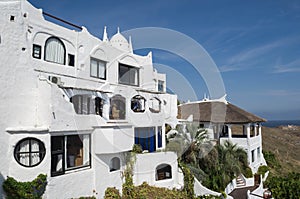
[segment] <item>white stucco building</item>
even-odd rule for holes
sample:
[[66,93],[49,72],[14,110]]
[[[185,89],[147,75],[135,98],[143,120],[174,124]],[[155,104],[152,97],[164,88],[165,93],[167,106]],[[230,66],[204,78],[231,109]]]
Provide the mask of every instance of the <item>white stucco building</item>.
[[[194,122],[198,124],[200,128],[206,129],[210,140],[214,140],[218,144],[222,144],[228,141],[245,150],[247,154],[248,162],[253,174],[257,173],[259,167],[266,164],[262,151],[262,138],[261,123],[266,121],[266,120],[244,110],[228,102],[225,97],[213,100],[205,99],[201,101],[191,102],[179,105],[178,111],[180,120],[183,124],[191,122]],[[262,194],[264,190],[262,185],[263,179],[258,175],[254,175],[254,177],[248,179],[242,175],[240,175],[235,179],[226,187],[225,192],[226,194],[230,194],[238,188],[246,188],[252,187],[251,192]],[[246,189],[244,195],[246,195]]]
[[182,187],[182,174],[178,172],[177,157],[173,152],[151,153],[165,148],[165,123],[171,124],[176,123],[177,109],[177,95],[166,94],[166,75],[158,73],[153,67],[151,51],[147,56],[135,55],[132,48],[131,39],[127,40],[119,31],[109,39],[105,28],[102,40],[91,35],[84,27],[80,28],[69,29],[45,20],[43,10],[35,8],[25,0],[1,0],[0,5],[0,43],[1,75],[0,108],[1,112],[0,127],[1,131],[0,146],[0,195],[3,195],[2,184],[7,175],[21,181],[30,181],[41,173],[47,174],[49,181],[43,198],[75,198],[81,196],[95,196],[102,198],[107,187],[115,187],[121,190],[123,180],[122,173],[126,164],[124,156],[136,144],[140,144],[146,153],[137,156],[133,179],[137,185],[145,181],[152,185],[174,188]]
[[262,152],[262,148],[261,123],[266,121],[266,120],[244,110],[226,101],[225,96],[224,98],[213,100],[205,99],[201,101],[187,103],[179,105],[179,117],[184,121],[188,119],[191,121],[199,123],[199,127],[207,129],[209,139],[215,140],[222,145],[227,140],[242,148],[247,152],[248,162],[253,173],[256,173],[259,166],[266,164]]

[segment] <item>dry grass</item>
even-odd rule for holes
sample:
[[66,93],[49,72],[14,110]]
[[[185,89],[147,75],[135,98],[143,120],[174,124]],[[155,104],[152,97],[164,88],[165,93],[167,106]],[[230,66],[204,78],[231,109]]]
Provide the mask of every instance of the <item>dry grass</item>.
[[279,161],[281,165],[281,169],[273,172],[279,174],[284,175],[292,171],[296,172],[300,172],[300,128],[297,130],[285,130],[278,128],[273,128],[263,127],[262,131],[263,143],[263,151],[270,151],[275,154]]

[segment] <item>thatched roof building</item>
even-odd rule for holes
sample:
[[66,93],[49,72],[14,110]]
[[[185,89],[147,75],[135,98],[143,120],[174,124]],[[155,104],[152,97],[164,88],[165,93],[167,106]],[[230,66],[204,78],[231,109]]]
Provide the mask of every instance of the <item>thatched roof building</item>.
[[199,101],[201,102],[196,102],[179,105],[178,110],[178,119],[186,119],[192,115],[193,115],[193,121],[200,122],[211,122],[216,123],[235,124],[252,123],[261,122],[265,122],[266,120],[244,110],[230,103],[221,101]]

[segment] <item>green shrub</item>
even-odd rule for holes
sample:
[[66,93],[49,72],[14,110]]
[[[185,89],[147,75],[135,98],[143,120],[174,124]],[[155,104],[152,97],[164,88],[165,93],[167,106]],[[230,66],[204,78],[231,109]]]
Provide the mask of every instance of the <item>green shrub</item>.
[[274,198],[280,198],[299,199],[300,197],[300,188],[299,190],[300,184],[300,173],[296,173],[292,172],[294,173],[289,173],[287,176],[283,177],[278,176],[272,177],[268,177],[268,178],[265,184],[271,191]]
[[194,177],[191,172],[189,168],[182,163],[179,162],[179,165],[182,170],[182,171],[184,175],[184,186],[183,190],[187,195],[188,196],[191,198],[193,198],[195,194],[194,193]]
[[137,153],[142,153],[143,152],[142,148],[140,144],[134,144],[132,150],[132,152]]
[[11,177],[7,177],[3,184],[3,188],[6,193],[7,197],[7,199],[25,199],[23,198],[30,199],[41,199],[45,191],[47,183],[47,176],[43,174],[39,174],[37,178],[30,182],[19,182],[15,180],[15,179]]
[[258,174],[263,176],[263,178],[265,174],[268,170],[269,172],[269,167],[264,165],[263,165],[259,167],[257,173]]
[[114,187],[108,187],[105,192],[105,194],[104,199],[121,199],[121,197],[119,191],[119,190]]
[[246,167],[244,172],[243,173],[246,178],[252,178],[253,176],[253,175],[252,171],[250,167]]
[[125,178],[125,181],[122,186],[122,198],[125,199],[134,199],[136,195],[135,196],[135,192],[133,182],[131,171],[125,170],[124,174]]
[[281,166],[275,154],[269,151],[263,151],[263,154],[268,166],[277,170],[281,168]]

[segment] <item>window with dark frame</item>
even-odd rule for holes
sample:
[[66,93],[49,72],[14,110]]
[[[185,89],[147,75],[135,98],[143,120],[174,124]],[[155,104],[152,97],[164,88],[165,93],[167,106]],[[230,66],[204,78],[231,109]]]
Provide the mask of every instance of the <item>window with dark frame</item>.
[[105,80],[106,78],[106,62],[93,58],[91,58],[90,61],[90,76],[93,77]]
[[51,37],[47,39],[45,43],[44,58],[45,61],[51,62],[63,65],[65,65],[66,61],[66,49],[64,44],[59,38],[53,37]]
[[68,54],[68,65],[71,66],[75,66],[75,55],[71,54]]
[[32,167],[36,166],[41,163],[45,156],[46,151],[45,148],[44,143],[38,139],[34,138],[26,138],[21,140],[16,144],[16,146],[14,152],[14,156],[17,162],[21,165],[27,167]]
[[164,81],[158,80],[158,91],[160,92],[164,92]]
[[76,135],[53,136],[51,138],[51,176],[55,176],[64,174],[67,170],[72,170],[84,167],[90,167],[91,163],[90,150],[90,134],[85,134],[81,135],[75,134]]
[[14,21],[15,20],[15,16],[11,15],[10,17],[10,21]]
[[166,164],[160,164],[162,165],[158,165],[156,168],[156,181],[167,179],[171,179],[172,177],[172,169],[170,165]]
[[252,150],[251,153],[251,161],[254,162],[255,161],[255,157],[254,153],[255,155],[255,150]]
[[143,97],[139,95],[135,95],[131,100],[131,110],[135,112],[144,112],[145,110],[145,105],[146,99]]
[[40,59],[41,59],[41,46],[39,45],[33,44],[32,56],[35,58]]
[[134,86],[139,86],[139,69],[135,67],[126,65],[124,64],[119,63],[119,83],[122,84]]

